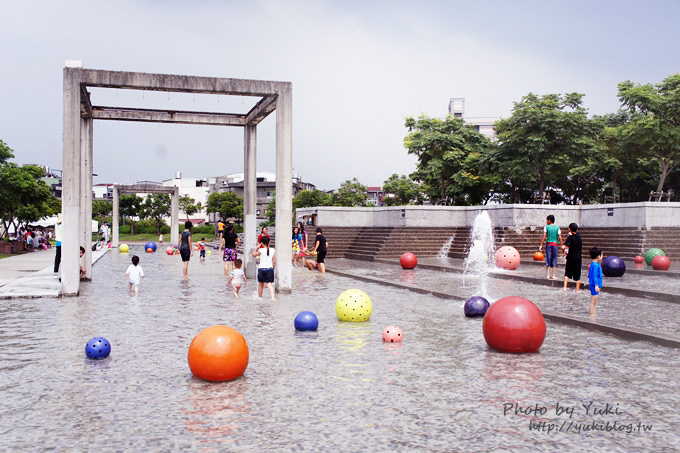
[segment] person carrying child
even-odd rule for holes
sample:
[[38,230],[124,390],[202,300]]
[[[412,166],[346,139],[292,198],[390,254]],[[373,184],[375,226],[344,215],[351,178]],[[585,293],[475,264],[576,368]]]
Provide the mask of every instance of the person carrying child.
[[591,294],[591,301],[589,309],[589,313],[592,317],[596,315],[596,303],[603,284],[603,274],[601,264],[603,257],[603,251],[597,247],[590,248],[590,254],[592,261],[589,267],[588,277],[589,279],[589,286]]
[[242,269],[242,260],[237,258],[234,262],[234,267],[229,274],[229,278],[227,282],[227,287],[231,287],[233,294],[235,298],[239,298],[239,292],[242,285],[245,281],[245,286],[248,286],[248,282],[246,277]]
[[575,292],[579,292],[581,284],[582,256],[582,243],[580,235],[578,232],[578,225],[572,222],[569,226],[569,233],[563,247],[566,260],[564,279],[564,286],[563,291],[567,292],[568,282],[571,277],[576,283],[576,287]]
[[137,296],[138,294],[138,286],[143,278],[145,282],[146,280],[142,267],[139,264],[140,259],[136,254],[131,258],[132,264],[129,265],[126,271],[125,278],[129,283],[128,290],[128,294],[132,296],[132,291],[134,288],[134,295]]

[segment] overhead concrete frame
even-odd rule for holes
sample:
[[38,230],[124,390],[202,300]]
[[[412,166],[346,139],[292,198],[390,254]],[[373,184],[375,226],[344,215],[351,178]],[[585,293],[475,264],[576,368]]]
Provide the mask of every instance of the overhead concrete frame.
[[124,185],[114,184],[113,188],[112,211],[112,247],[119,247],[119,198],[120,194],[143,193],[158,193],[171,195],[171,225],[170,240],[172,244],[178,244],[178,238],[179,234],[178,225],[179,195],[179,188],[175,186],[171,187],[148,184]]
[[[79,293],[79,246],[86,248],[85,261],[87,276],[91,274],[91,235],[90,231],[93,157],[93,120],[107,120],[235,126],[244,128],[244,263],[246,276],[255,277],[255,262],[251,253],[256,244],[256,151],[257,125],[276,109],[276,224],[282,227],[281,239],[285,239],[286,225],[292,225],[292,83],[285,82],[112,71],[84,69],[79,62],[67,62],[64,71],[63,172],[62,206],[63,218],[62,261],[62,296],[73,296]],[[247,96],[260,98],[251,110],[244,114],[163,110],[96,106],[91,104],[88,87]],[[290,293],[292,286],[292,241],[282,240],[277,243],[276,287],[279,292]]]

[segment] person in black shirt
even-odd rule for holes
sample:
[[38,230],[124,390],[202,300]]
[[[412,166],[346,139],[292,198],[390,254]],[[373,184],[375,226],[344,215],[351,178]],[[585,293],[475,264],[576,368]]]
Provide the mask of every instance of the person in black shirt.
[[328,243],[325,237],[323,236],[321,228],[316,228],[316,240],[315,245],[313,251],[317,253],[317,257],[316,261],[318,264],[318,268],[319,272],[324,273],[326,272],[325,263],[325,259],[327,252]]
[[564,252],[566,256],[566,261],[563,291],[567,291],[568,282],[570,278],[576,282],[576,287],[575,291],[578,292],[580,289],[581,282],[580,282],[582,266],[582,243],[580,235],[578,232],[578,225],[572,222],[569,226],[569,234],[564,245]]
[[223,260],[225,262],[224,269],[225,276],[228,276],[233,268],[233,264],[238,258],[238,254],[236,248],[239,243],[240,245],[240,240],[234,230],[233,224],[229,224],[226,228],[226,231],[223,235],[218,252],[219,254],[223,248],[224,249]]

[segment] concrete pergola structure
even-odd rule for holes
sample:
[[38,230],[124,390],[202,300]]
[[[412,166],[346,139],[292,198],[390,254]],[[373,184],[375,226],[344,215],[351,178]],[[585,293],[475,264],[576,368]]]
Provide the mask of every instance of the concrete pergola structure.
[[[272,112],[276,110],[276,224],[283,226],[292,224],[292,83],[286,82],[113,71],[85,69],[79,61],[67,61],[64,70],[64,96],[62,201],[63,223],[62,254],[62,295],[69,296],[77,295],[79,291],[79,246],[86,248],[85,261],[87,276],[91,273],[91,244],[90,221],[92,214],[93,120],[108,120],[232,126],[244,127],[244,264],[246,274],[252,278],[255,274],[255,262],[250,252],[256,244],[256,157],[257,125]],[[249,112],[244,114],[146,109],[96,106],[91,103],[88,87],[225,95],[251,96],[260,98]],[[292,241],[282,240],[277,245],[276,287],[279,292],[290,292],[292,285]]]
[[175,186],[171,187],[148,184],[124,185],[114,184],[112,197],[112,247],[119,247],[119,194],[144,193],[158,193],[171,195],[171,225],[170,240],[172,244],[177,244],[179,235],[178,228],[179,192],[179,188]]

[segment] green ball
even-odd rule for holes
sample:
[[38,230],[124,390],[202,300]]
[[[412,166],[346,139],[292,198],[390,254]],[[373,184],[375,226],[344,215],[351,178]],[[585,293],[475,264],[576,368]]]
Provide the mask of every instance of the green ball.
[[369,320],[372,310],[372,304],[369,296],[364,291],[357,289],[349,289],[340,294],[336,301],[336,313],[340,321],[363,322]]
[[129,252],[129,246],[126,244],[120,244],[119,247],[119,252],[121,253],[125,253]]
[[651,265],[651,263],[654,257],[661,255],[661,256],[665,256],[666,255],[664,251],[658,248],[651,248],[644,254],[644,259],[647,265]]

